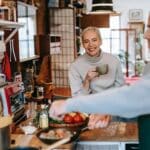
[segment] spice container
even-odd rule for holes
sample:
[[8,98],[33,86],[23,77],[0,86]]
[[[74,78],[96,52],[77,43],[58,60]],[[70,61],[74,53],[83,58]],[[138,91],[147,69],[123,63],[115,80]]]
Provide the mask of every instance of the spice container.
[[46,105],[41,105],[41,110],[39,118],[39,127],[43,129],[50,127],[49,126],[49,121],[48,112],[45,106]]

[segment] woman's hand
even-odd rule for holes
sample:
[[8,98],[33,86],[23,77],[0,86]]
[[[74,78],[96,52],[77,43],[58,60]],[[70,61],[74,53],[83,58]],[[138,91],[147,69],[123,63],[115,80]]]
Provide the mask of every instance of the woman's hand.
[[100,128],[104,128],[108,126],[111,119],[111,116],[109,115],[105,115],[95,114],[91,114],[89,118],[89,121],[88,125],[89,129]]
[[87,73],[85,78],[83,82],[83,85],[84,89],[89,90],[90,86],[90,84],[91,80],[97,77],[98,77],[99,73],[98,75],[98,72],[96,72],[96,68],[91,68]]
[[56,119],[61,120],[62,120],[63,116],[66,112],[65,110],[65,106],[66,100],[59,100],[54,102],[53,102],[50,108],[49,112],[49,116]]
[[96,68],[93,68],[89,69],[89,70],[86,75],[85,80],[91,81],[93,79],[99,76],[98,71],[97,73]]

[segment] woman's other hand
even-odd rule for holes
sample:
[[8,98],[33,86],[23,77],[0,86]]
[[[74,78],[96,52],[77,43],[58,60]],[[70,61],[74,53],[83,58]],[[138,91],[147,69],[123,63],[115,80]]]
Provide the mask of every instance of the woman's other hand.
[[50,108],[49,112],[49,116],[56,119],[61,120],[62,120],[63,116],[65,113],[65,106],[66,100],[60,100],[53,102]]
[[104,128],[108,126],[110,122],[111,118],[111,116],[109,115],[105,115],[95,114],[91,114],[89,118],[89,122],[88,125],[89,129],[100,128]]

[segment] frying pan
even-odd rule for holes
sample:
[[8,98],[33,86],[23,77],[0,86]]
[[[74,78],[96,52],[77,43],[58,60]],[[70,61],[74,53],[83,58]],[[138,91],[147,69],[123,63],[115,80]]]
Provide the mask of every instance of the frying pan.
[[[75,141],[80,137],[78,136],[82,133],[80,132],[83,132],[88,129],[88,127],[76,128],[67,128],[66,126],[65,130],[66,130],[70,131],[72,135],[69,139],[69,140],[66,141],[66,143],[70,143]],[[53,144],[59,141],[61,139],[50,139],[42,138],[39,136],[43,133],[46,133],[50,131],[51,130],[63,129],[64,128],[50,128],[52,129],[47,129],[39,131],[37,134],[37,136],[43,143],[48,144]]]

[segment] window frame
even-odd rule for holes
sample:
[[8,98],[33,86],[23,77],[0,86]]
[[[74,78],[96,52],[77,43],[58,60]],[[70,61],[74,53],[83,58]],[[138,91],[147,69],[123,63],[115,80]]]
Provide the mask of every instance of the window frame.
[[[37,8],[34,6],[29,5],[22,2],[18,2],[18,7],[17,5],[18,11],[18,22],[20,23],[24,23],[24,27],[23,27],[18,30],[19,40],[19,57],[20,61],[22,61],[26,60],[31,59],[31,58],[36,56],[35,50],[34,37],[37,33],[37,29],[36,24],[37,21],[36,16],[36,12]],[[20,12],[20,8],[24,9],[24,13],[22,10]],[[31,31],[30,32],[31,26],[33,30]],[[24,36],[22,36],[23,34],[24,31]],[[22,37],[26,37],[27,38],[22,38]],[[30,20],[31,18],[31,22]]]

